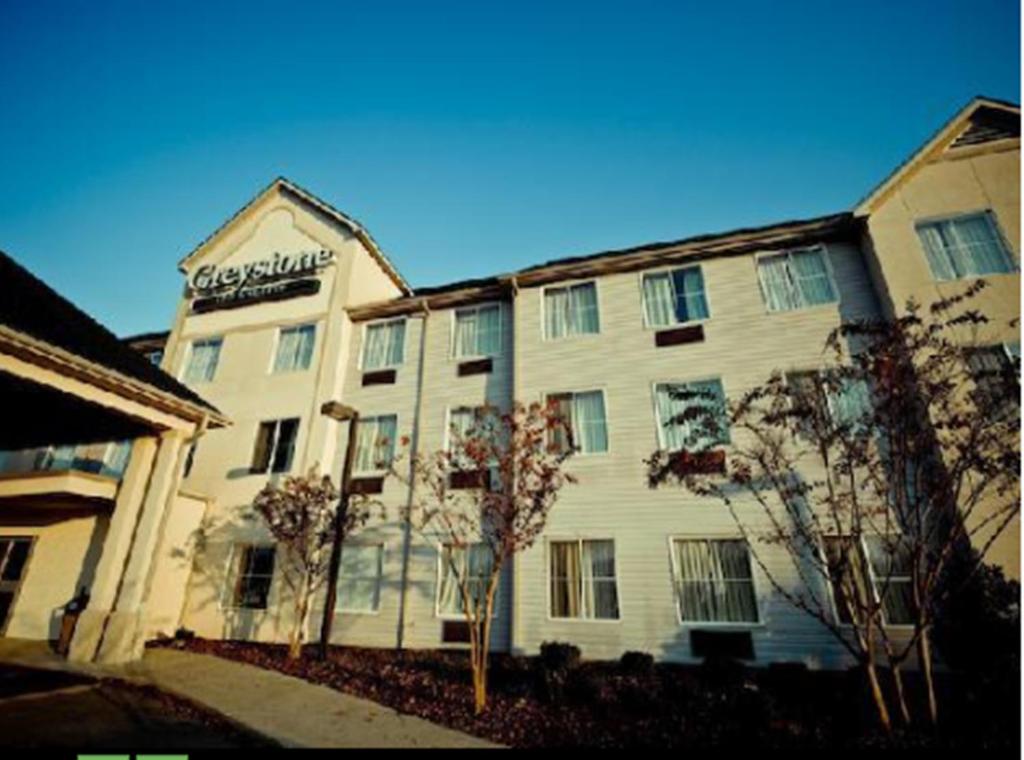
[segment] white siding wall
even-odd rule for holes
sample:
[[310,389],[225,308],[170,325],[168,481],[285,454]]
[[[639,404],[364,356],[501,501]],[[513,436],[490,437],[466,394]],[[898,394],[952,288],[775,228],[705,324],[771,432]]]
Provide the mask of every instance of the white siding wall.
[[[644,460],[658,447],[652,386],[655,382],[720,377],[727,395],[735,395],[767,378],[773,369],[821,366],[825,338],[841,318],[876,313],[874,296],[858,250],[850,245],[829,245],[828,250],[840,294],[839,304],[769,315],[761,300],[753,255],[708,260],[702,264],[711,316],[704,324],[705,342],[656,349],[653,330],[643,327],[640,272],[601,277],[598,286],[602,334],[547,342],[542,339],[541,288],[521,290],[516,304],[518,345],[518,393],[522,401],[530,402],[553,390],[604,390],[610,447],[607,454],[576,457],[569,465],[581,483],[568,487],[553,510],[544,539],[521,558],[515,647],[531,654],[547,640],[572,641],[589,657],[611,658],[627,650],[644,650],[666,659],[683,660],[690,658],[688,631],[677,622],[669,552],[670,536],[736,537],[734,521],[719,503],[698,500],[680,487],[669,486],[652,492],[646,485]],[[615,542],[621,618],[616,622],[551,620],[548,615],[546,550],[551,538],[612,538]],[[840,653],[824,630],[771,593],[766,577],[757,577],[762,624],[752,627],[758,661],[803,660],[812,664],[834,661]],[[768,552],[762,554],[776,575],[791,574],[786,557]]]

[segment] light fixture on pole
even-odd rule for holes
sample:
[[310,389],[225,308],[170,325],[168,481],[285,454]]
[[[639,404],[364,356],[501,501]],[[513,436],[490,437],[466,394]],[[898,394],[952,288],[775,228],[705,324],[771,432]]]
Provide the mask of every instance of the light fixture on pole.
[[359,415],[358,411],[352,407],[336,401],[328,401],[322,405],[320,413],[340,422],[349,421],[347,444],[339,489],[339,499],[334,522],[334,531],[328,575],[328,580],[319,646],[319,656],[322,661],[326,659],[336,605],[337,587],[342,551],[342,528],[347,517],[350,492],[350,485]]

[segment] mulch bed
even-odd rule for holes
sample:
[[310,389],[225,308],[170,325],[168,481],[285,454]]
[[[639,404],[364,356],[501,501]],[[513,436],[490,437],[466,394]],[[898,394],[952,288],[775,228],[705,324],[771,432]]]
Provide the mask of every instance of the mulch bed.
[[[735,747],[804,748],[899,746],[973,746],[971,738],[924,736],[908,732],[880,742],[858,673],[812,672],[797,666],[746,668],[728,663],[688,666],[660,663],[642,672],[632,672],[616,662],[582,662],[553,687],[536,658],[492,655],[488,709],[480,716],[475,716],[467,653],[458,651],[369,649],[352,647],[330,647],[328,661],[319,661],[312,646],[297,660],[288,659],[285,645],[194,638],[153,643],[226,658],[274,670],[377,702],[393,709],[509,746],[526,748],[559,746],[660,748]],[[982,744],[1014,744],[1016,737],[990,737]]]

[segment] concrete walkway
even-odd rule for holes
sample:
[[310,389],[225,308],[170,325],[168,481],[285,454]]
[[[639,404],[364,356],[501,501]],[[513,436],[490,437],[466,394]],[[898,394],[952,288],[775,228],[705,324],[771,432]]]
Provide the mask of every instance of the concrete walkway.
[[414,716],[404,715],[377,703],[265,669],[212,656],[167,649],[147,649],[143,661],[115,668],[77,667],[52,653],[44,643],[0,639],[0,662],[122,678],[134,682],[149,684],[202,705],[249,729],[289,747],[367,748],[372,747],[419,748],[497,747],[492,743]]
[[493,743],[411,716],[402,714],[376,703],[273,671],[212,656],[167,649],[148,649],[143,661],[132,666],[131,670],[161,688],[204,705],[287,746],[300,747],[390,747],[494,747]]

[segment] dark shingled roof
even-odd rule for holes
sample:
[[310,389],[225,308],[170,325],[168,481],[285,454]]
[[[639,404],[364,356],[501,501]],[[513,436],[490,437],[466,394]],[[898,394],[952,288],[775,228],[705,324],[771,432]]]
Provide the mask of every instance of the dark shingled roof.
[[837,230],[853,229],[854,219],[852,212],[840,212],[821,216],[770,223],[766,225],[741,227],[719,232],[701,234],[676,240],[652,242],[621,249],[614,249],[554,259],[501,275],[464,280],[433,286],[415,288],[413,295],[395,300],[413,301],[422,298],[463,290],[498,286],[512,277],[530,273],[547,268],[581,263],[602,259],[613,259],[643,252],[655,252],[687,245],[706,243],[711,244],[732,236],[761,234],[765,235],[804,225],[816,225]]
[[6,326],[173,395],[180,399],[219,413],[217,409],[175,379],[155,366],[145,357],[121,341],[112,333],[0,250],[0,323]]

